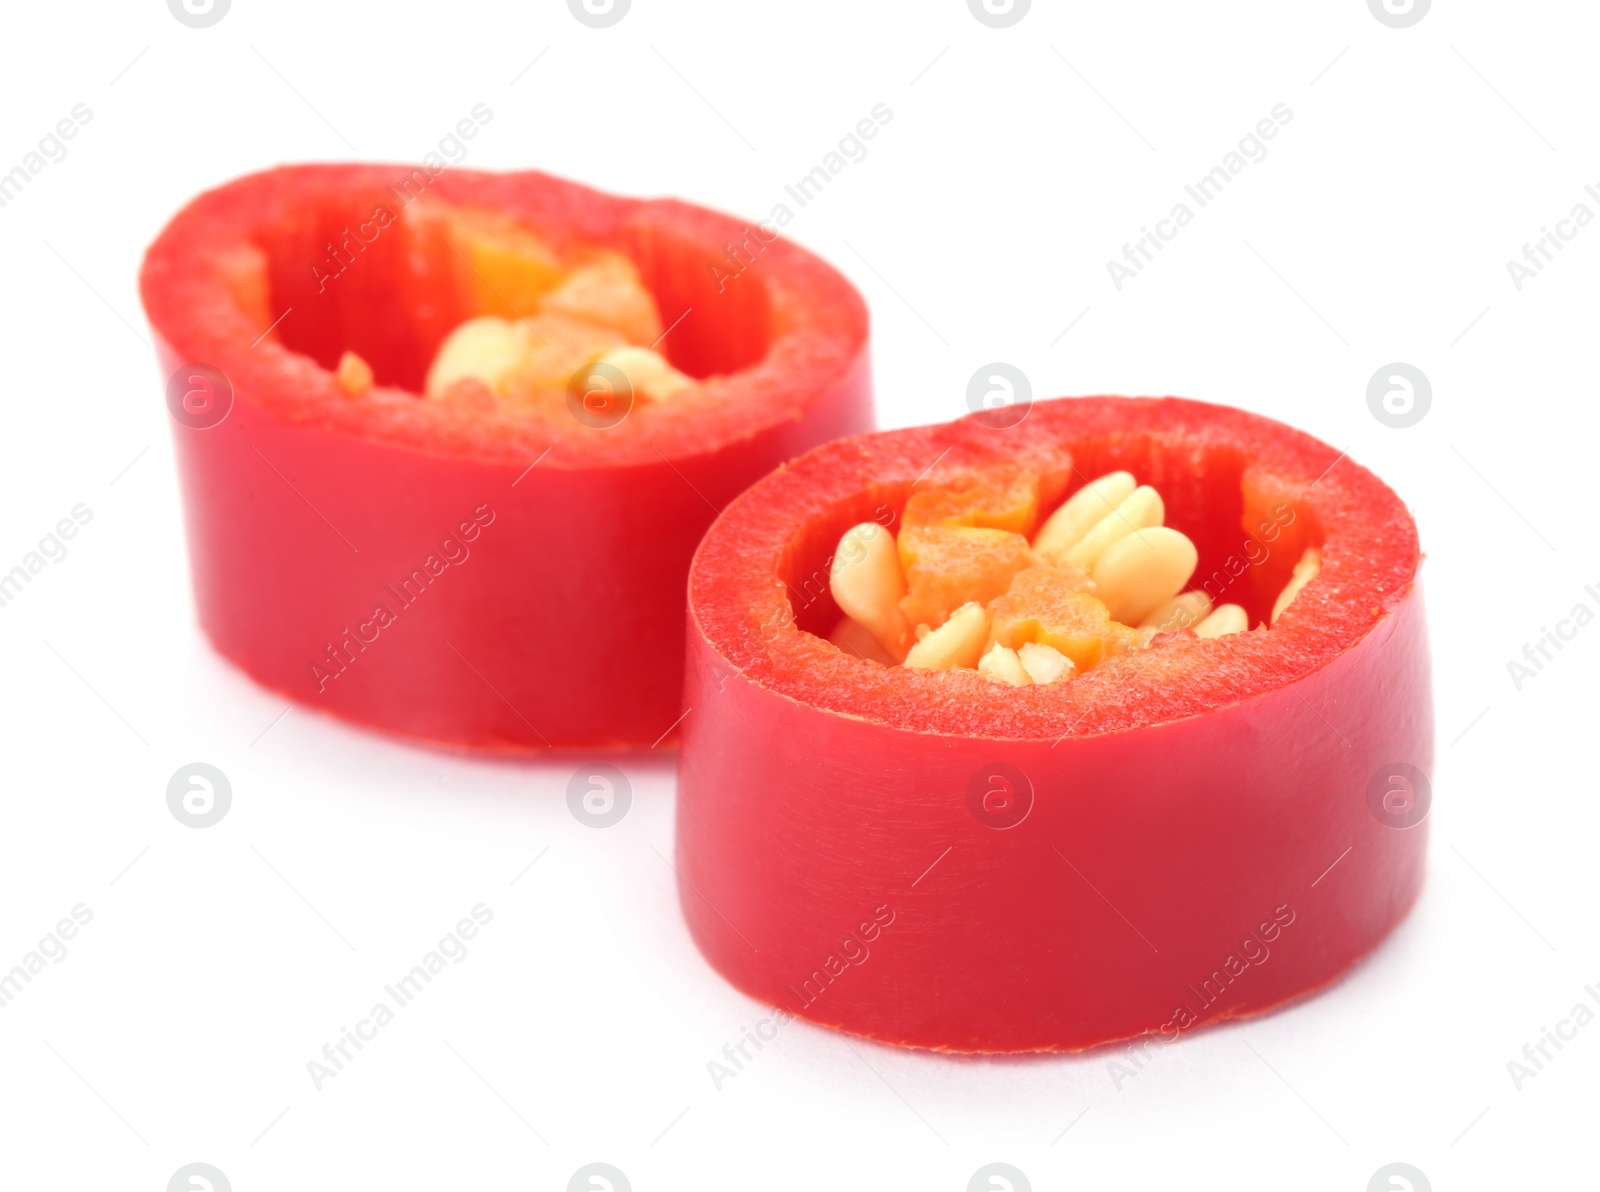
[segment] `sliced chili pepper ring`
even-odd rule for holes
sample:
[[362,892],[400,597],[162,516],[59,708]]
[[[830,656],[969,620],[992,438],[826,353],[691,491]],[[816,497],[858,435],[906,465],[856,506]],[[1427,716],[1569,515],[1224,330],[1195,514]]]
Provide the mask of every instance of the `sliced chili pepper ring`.
[[[743,991],[808,1019],[890,1043],[960,1051],[1076,1050],[1150,1032],[1168,1040],[1199,1024],[1260,1012],[1328,984],[1379,943],[1412,906],[1422,883],[1427,821],[1375,811],[1368,790],[1393,768],[1425,776],[1432,759],[1431,695],[1415,526],[1400,500],[1374,476],[1310,436],[1247,412],[1178,399],[1086,398],[1037,403],[1021,426],[1000,432],[973,421],[865,436],[820,447],[755,486],[731,505],[701,543],[690,576],[687,720],[680,762],[677,851],[681,903],[694,938],[712,965]],[[1058,683],[1012,687],[972,670],[923,671],[864,660],[824,640],[839,615],[827,591],[828,556],[847,527],[872,520],[893,530],[911,492],[958,487],[1018,466],[1064,478],[1068,491],[1120,469],[1163,493],[1168,523],[1195,542],[1201,560],[1191,586],[1246,610],[1253,630],[1207,641],[1180,627]],[[1266,629],[1274,603],[1309,547],[1320,548],[1321,570]]]
[[[668,741],[681,711],[684,583],[694,547],[719,508],[760,475],[813,445],[872,425],[865,304],[845,279],[819,259],[770,233],[685,203],[618,198],[543,175],[339,164],[289,167],[243,178],[197,198],[174,218],[147,253],[140,284],[164,375],[174,376],[174,431],[200,622],[216,648],[261,682],[304,704],[392,732],[450,746],[495,750],[644,747]],[[463,319],[486,314],[516,316],[558,282],[527,264],[539,248],[464,252],[431,215],[472,228],[531,229],[538,242],[579,257],[591,248],[627,257],[655,300],[665,336],[654,348],[696,385],[648,408],[568,411],[562,400],[538,416],[481,388],[458,401],[421,398],[436,348]],[[190,409],[191,375],[212,395]],[[589,292],[561,299],[583,310]]]

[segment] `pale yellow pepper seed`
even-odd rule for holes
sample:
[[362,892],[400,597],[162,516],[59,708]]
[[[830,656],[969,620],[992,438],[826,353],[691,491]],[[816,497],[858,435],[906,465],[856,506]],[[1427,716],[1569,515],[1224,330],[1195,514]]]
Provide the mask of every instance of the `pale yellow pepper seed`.
[[334,375],[336,383],[343,394],[348,397],[361,397],[370,390],[374,382],[374,374],[370,365],[360,355],[346,350],[341,356]]
[[865,660],[890,666],[894,665],[894,660],[871,633],[860,623],[847,616],[842,617],[828,636],[828,641],[844,652]]
[[453,384],[466,379],[478,380],[495,393],[504,396],[504,383],[522,364],[529,347],[527,331],[519,324],[493,316],[484,316],[464,321],[449,334],[439,348],[426,379],[425,392],[429,398],[444,399]]
[[1095,524],[1082,539],[1065,552],[1065,562],[1091,572],[1103,553],[1114,543],[1131,534],[1161,525],[1164,519],[1164,504],[1156,490],[1148,486],[1140,486]]
[[693,379],[675,369],[664,357],[650,348],[627,345],[611,349],[598,357],[591,365],[608,365],[619,370],[627,380],[634,396],[651,401],[663,401],[694,385]]
[[894,536],[880,524],[867,522],[852,527],[842,535],[830,567],[830,590],[835,602],[844,614],[865,628],[889,654],[898,657],[908,636],[908,626],[898,604],[907,591]]
[[960,667],[973,668],[977,666],[988,638],[990,618],[986,610],[976,602],[968,602],[955,610],[944,624],[930,632],[913,646],[906,656],[905,665],[910,668],[946,670]]
[[1074,668],[1073,662],[1054,647],[1040,643],[1030,642],[1023,644],[1018,651],[1019,661],[1035,684],[1049,684],[1069,676]]
[[1014,686],[1029,686],[1034,681],[1022,664],[1016,651],[995,642],[981,658],[978,664],[979,673],[996,682]]
[[1181,594],[1161,604],[1141,621],[1140,628],[1162,632],[1175,630],[1196,625],[1210,612],[1212,605],[1211,597],[1205,591],[1195,590]]
[[1059,562],[1066,551],[1079,542],[1093,527],[1133,493],[1137,487],[1133,474],[1126,472],[1114,472],[1091,481],[1055,510],[1039,530],[1033,543],[1034,551],[1049,562]]
[[1248,615],[1242,607],[1236,604],[1225,604],[1216,608],[1194,627],[1195,636],[1208,639],[1221,637],[1243,632],[1249,628]]
[[1302,589],[1319,574],[1321,560],[1319,548],[1312,547],[1305,550],[1300,559],[1295,565],[1289,580],[1275,601],[1269,620],[1269,624],[1275,624],[1281,614],[1291,604]]
[[1127,625],[1137,625],[1156,608],[1178,594],[1191,578],[1198,562],[1198,553],[1193,543],[1182,532],[1163,526],[1153,526],[1125,536],[1112,544],[1101,554],[1092,571],[1096,597],[1104,603],[1113,619]]

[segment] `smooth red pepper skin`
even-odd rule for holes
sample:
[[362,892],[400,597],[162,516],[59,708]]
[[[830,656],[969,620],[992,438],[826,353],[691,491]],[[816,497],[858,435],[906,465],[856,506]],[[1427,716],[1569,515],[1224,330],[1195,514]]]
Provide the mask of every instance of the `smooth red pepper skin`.
[[[1286,615],[1274,633],[1310,633],[1319,600],[1365,600],[1367,629],[1350,641],[1309,645],[1279,676],[1258,672],[1241,698],[1140,724],[1130,702],[1083,734],[1064,716],[1056,733],[1025,727],[993,736],[937,729],[966,715],[963,704],[1027,693],[898,672],[870,672],[883,700],[902,681],[922,683],[877,717],[827,708],[797,659],[799,627],[764,622],[747,638],[728,604],[764,587],[729,590],[735,553],[745,568],[842,503],[845,525],[950,444],[959,453],[985,433],[968,423],[926,431],[888,432],[822,448],[751,489],[708,534],[691,573],[688,715],[680,759],[677,852],[681,902],[694,938],[710,963],[745,993],[814,1021],[893,1044],[959,1051],[1076,1050],[1148,1033],[1167,1042],[1197,1025],[1265,1010],[1330,983],[1386,936],[1416,900],[1423,878],[1427,820],[1404,829],[1381,822],[1368,803],[1373,778],[1398,761],[1428,771],[1433,753],[1429,655],[1409,519],[1390,493],[1387,517],[1391,580],[1310,599],[1296,630]],[[1139,435],[1176,421],[1203,426],[1214,407],[1091,399],[1037,406],[1028,431],[1072,449],[1078,436],[1103,444],[1108,426]],[[1362,560],[1341,561],[1338,519],[1383,486],[1348,462],[1328,478],[1327,554],[1334,572],[1352,579]],[[973,810],[993,774],[1027,776],[1032,805],[1019,824]],[[1313,503],[1323,494],[1306,486],[1338,453],[1280,427],[1292,439],[1279,469]],[[887,488],[849,507],[860,480],[877,472]],[[1214,420],[1249,430],[1267,420],[1219,410]],[[1079,485],[1106,464],[1080,467]]]
[[[233,407],[219,424],[203,429],[173,421],[199,619],[215,647],[258,681],[305,705],[393,733],[447,746],[502,751],[651,747],[678,721],[683,679],[683,591],[692,551],[719,508],[764,473],[816,444],[872,425],[865,311],[848,283],[811,255],[778,240],[734,284],[767,286],[789,304],[790,337],[773,351],[807,350],[813,364],[740,381],[710,424],[637,425],[665,411],[634,411],[623,427],[543,436],[461,424],[412,425],[439,405],[391,393],[368,427],[360,403],[339,396],[326,376],[344,336],[382,361],[393,328],[360,325],[352,311],[385,262],[359,259],[325,288],[343,302],[344,332],[329,331],[314,285],[285,295],[301,305],[261,347],[204,324],[223,303],[204,282],[205,251],[272,218],[272,205],[306,201],[324,222],[387,200],[378,183],[390,167],[300,167],[247,178],[195,201],[153,247],[143,276],[163,377],[197,361],[218,366],[234,385]],[[433,182],[428,198],[577,223],[583,238],[629,247],[663,302],[664,322],[687,306],[677,357],[715,361],[719,291],[709,271],[744,225],[683,204],[621,200],[540,175],[486,175],[450,170]],[[415,384],[425,355],[393,365]]]

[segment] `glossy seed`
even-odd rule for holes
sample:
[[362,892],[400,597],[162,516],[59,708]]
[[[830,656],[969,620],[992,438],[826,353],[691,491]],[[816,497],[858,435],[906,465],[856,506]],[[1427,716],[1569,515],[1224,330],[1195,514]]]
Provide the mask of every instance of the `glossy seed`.
[[627,380],[635,396],[653,401],[662,401],[694,385],[693,379],[675,369],[663,356],[649,348],[630,345],[614,347],[598,357],[591,365],[608,365],[619,370]]
[[866,628],[892,657],[902,658],[909,643],[908,627],[898,605],[906,590],[894,536],[874,521],[852,526],[841,538],[832,560],[830,571],[830,590],[835,602],[843,613]]
[[428,398],[440,399],[445,397],[453,385],[464,379],[472,379],[480,382],[496,394],[505,394],[505,380],[522,364],[529,347],[528,335],[522,326],[494,316],[483,316],[462,322],[448,335],[436,354],[425,383],[425,391]]
[[1234,604],[1225,604],[1218,607],[1196,625],[1193,630],[1197,636],[1203,638],[1217,638],[1246,631],[1249,627],[1248,616],[1241,606]]
[[1040,643],[1029,642],[1022,645],[1018,651],[1019,661],[1035,684],[1048,684],[1069,676],[1074,668],[1073,662],[1054,647]]
[[1290,579],[1275,601],[1268,624],[1275,624],[1281,614],[1294,600],[1299,593],[1320,572],[1320,549],[1313,547],[1307,549],[1294,567]]
[[1193,590],[1174,597],[1158,606],[1141,621],[1140,628],[1164,632],[1196,625],[1210,612],[1212,605],[1211,597],[1203,590]]
[[1156,490],[1148,486],[1140,486],[1101,519],[1074,545],[1065,552],[1064,561],[1091,572],[1102,554],[1115,543],[1134,532],[1161,525],[1164,519],[1164,504]]
[[374,374],[370,365],[359,355],[351,351],[345,351],[341,356],[335,374],[335,380],[342,393],[349,397],[360,397],[370,390],[374,382]]
[[847,616],[842,617],[828,636],[829,641],[843,652],[865,660],[886,665],[894,665],[894,660],[866,627]]
[[995,642],[981,658],[978,664],[979,673],[996,682],[1014,686],[1031,686],[1032,679],[1022,664],[1016,651]]
[[1153,526],[1120,538],[1104,551],[1092,571],[1096,597],[1106,605],[1113,619],[1129,626],[1140,624],[1144,618],[1183,589],[1193,574],[1198,561],[1198,553],[1193,543],[1182,532],[1163,526]]
[[972,668],[977,666],[988,636],[990,617],[983,607],[974,602],[969,602],[956,609],[945,623],[922,638],[906,655],[905,664],[909,668],[942,670],[960,667]]
[[1040,529],[1033,544],[1034,551],[1048,561],[1057,563],[1067,550],[1078,543],[1095,525],[1135,491],[1136,483],[1132,474],[1127,472],[1113,472],[1088,483],[1053,512]]

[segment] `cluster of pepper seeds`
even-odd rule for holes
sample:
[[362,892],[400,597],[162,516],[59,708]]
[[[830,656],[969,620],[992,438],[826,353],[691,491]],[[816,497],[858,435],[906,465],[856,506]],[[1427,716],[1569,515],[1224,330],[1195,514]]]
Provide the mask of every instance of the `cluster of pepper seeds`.
[[[653,349],[664,335],[655,301],[628,257],[610,250],[588,249],[564,258],[531,231],[506,220],[457,212],[446,219],[442,235],[467,272],[466,287],[474,314],[456,326],[442,341],[428,373],[423,393],[430,400],[502,401],[526,405],[565,396],[568,388],[600,366],[609,366],[625,377],[633,398],[661,402],[696,384]],[[375,381],[369,363],[347,350],[335,371],[336,384],[347,397],[362,397]]]
[[[1158,491],[1120,470],[1088,483],[1052,513],[1029,542],[1019,531],[1029,520],[1027,497],[991,487],[916,495],[908,503],[898,539],[877,523],[861,523],[844,532],[831,564],[830,590],[843,616],[828,638],[834,645],[877,663],[929,670],[971,668],[997,683],[1022,686],[1055,682],[1090,669],[1107,657],[1147,647],[1157,634],[1187,628],[1203,639],[1245,632],[1250,620],[1242,605],[1214,603],[1204,590],[1184,590],[1198,565],[1198,551],[1187,536],[1163,524],[1166,509]],[[1272,609],[1272,623],[1320,569],[1320,553],[1313,547],[1305,552]]]

